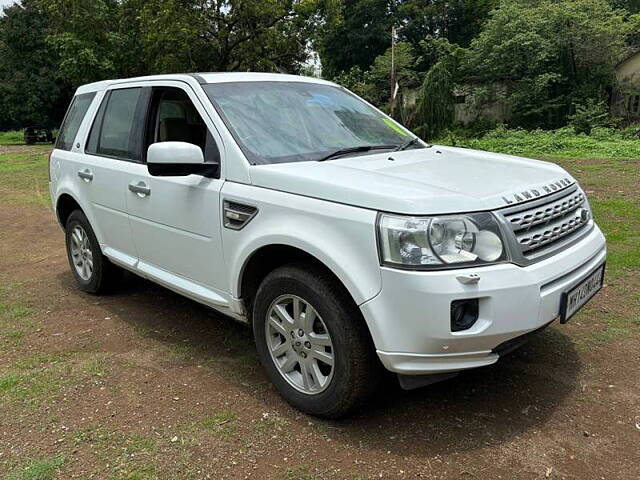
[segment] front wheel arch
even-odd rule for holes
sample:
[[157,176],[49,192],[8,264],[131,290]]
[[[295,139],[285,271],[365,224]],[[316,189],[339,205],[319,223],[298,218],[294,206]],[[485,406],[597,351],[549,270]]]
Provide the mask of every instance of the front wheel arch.
[[269,273],[282,266],[290,264],[298,264],[307,265],[311,268],[321,270],[331,277],[339,287],[345,291],[347,297],[359,311],[357,304],[345,285],[335,273],[325,264],[314,256],[299,248],[283,244],[272,244],[261,247],[252,253],[241,270],[239,281],[239,296],[243,301],[249,318],[251,318],[251,310],[256,293],[260,285]]

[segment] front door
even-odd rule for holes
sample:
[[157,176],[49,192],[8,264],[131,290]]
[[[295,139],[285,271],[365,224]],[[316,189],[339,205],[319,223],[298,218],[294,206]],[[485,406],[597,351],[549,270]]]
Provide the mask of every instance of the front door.
[[223,181],[219,179],[220,165],[220,152],[212,124],[205,123],[206,114],[201,104],[189,87],[161,85],[153,86],[147,120],[144,150],[152,143],[167,141],[182,141],[197,145],[203,150],[205,162],[217,165],[216,173],[207,176],[197,175],[166,177],[150,176],[145,164],[138,165],[130,177],[127,195],[127,205],[134,241],[139,258],[138,269],[147,276],[202,302],[216,306],[226,306],[226,284],[221,244],[220,191]]

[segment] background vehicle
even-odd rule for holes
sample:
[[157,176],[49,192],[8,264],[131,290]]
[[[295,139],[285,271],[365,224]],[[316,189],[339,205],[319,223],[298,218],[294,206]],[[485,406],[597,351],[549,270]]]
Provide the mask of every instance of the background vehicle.
[[397,374],[403,388],[413,388],[452,376],[460,370],[488,365],[557,318],[566,321],[602,287],[606,249],[602,233],[594,223],[585,194],[567,172],[549,163],[468,150],[427,145],[387,116],[333,83],[302,77],[245,73],[174,75],[101,82],[79,88],[65,118],[51,161],[51,193],[58,219],[65,229],[69,261],[79,287],[94,294],[115,286],[122,267],[252,325],[258,354],[269,378],[288,401],[305,412],[326,417],[341,417],[363,402],[376,388],[382,367]]
[[24,129],[24,140],[27,145],[38,143],[53,143],[55,140],[52,133],[51,129],[43,127],[37,126],[29,126]]

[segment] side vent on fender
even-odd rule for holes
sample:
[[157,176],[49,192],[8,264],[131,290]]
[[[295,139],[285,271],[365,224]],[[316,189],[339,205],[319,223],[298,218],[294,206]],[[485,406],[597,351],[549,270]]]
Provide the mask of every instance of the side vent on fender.
[[238,203],[225,200],[223,204],[224,208],[224,226],[229,229],[240,230],[249,223],[258,212],[258,209],[255,207]]

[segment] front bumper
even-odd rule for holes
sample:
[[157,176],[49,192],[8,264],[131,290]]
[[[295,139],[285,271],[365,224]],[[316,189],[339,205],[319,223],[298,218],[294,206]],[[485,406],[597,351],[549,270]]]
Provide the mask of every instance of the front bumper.
[[[495,363],[500,356],[492,350],[507,341],[543,327],[558,317],[562,293],[606,259],[606,246],[604,236],[596,225],[582,240],[550,258],[526,267],[506,264],[469,269],[426,272],[407,271],[381,267],[382,289],[377,296],[360,306],[373,338],[379,358],[388,370],[405,375],[416,375],[451,372]],[[479,319],[470,329],[459,332],[450,332],[450,308],[452,300],[479,298]],[[462,274],[478,274],[481,278],[478,284],[464,285],[455,278]]]

